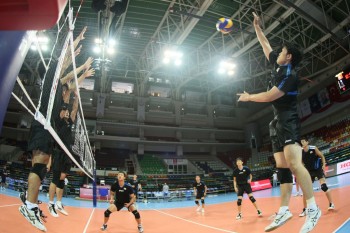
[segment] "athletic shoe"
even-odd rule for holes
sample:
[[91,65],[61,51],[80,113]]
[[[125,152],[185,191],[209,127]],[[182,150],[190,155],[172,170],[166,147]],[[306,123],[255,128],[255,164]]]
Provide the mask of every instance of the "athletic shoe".
[[68,213],[64,208],[63,204],[57,204],[56,202],[55,207],[55,209],[58,210],[63,214],[67,216],[68,216]]
[[41,221],[40,216],[39,209],[40,208],[36,207],[32,209],[28,209],[26,205],[23,205],[19,207],[19,210],[20,212],[27,220],[29,222],[35,227],[42,231],[45,231],[45,233],[47,229],[46,228]]
[[300,233],[307,233],[311,231],[316,225],[322,214],[318,206],[316,210],[311,209],[307,209],[306,212],[306,218],[305,222],[300,231]]
[[265,228],[265,232],[269,232],[276,229],[277,228],[281,226],[287,222],[288,220],[292,218],[292,216],[293,216],[289,210],[286,210],[283,214],[277,213],[273,221],[270,225]]
[[200,207],[199,207],[195,210],[198,212],[200,212],[202,208]]
[[24,192],[20,192],[19,197],[23,203],[24,205],[26,201],[26,195],[25,190]]
[[56,211],[55,206],[55,204],[50,204],[49,202],[48,207],[49,213],[54,217],[59,217],[59,216]]
[[329,210],[334,210],[335,208],[334,204],[332,203],[330,203],[328,209]]
[[103,224],[100,229],[103,231],[107,229],[107,224]]
[[299,217],[303,217],[306,216],[306,210],[304,207],[303,210],[299,215]]
[[46,219],[47,217],[39,207],[40,219],[46,223],[48,221]]
[[242,219],[242,214],[240,213],[236,216],[236,220],[238,220]]
[[257,212],[258,216],[262,216],[262,212],[259,210],[257,210]]
[[138,226],[138,231],[139,233],[143,233],[144,231],[142,227],[143,226]]

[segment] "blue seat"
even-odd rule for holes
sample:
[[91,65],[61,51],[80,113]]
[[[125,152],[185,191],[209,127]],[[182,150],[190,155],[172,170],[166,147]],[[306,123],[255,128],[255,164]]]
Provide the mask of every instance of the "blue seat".
[[109,196],[108,191],[110,191],[106,188],[99,188],[99,193],[100,195],[99,196],[101,201],[101,197],[106,197],[107,202],[109,200]]

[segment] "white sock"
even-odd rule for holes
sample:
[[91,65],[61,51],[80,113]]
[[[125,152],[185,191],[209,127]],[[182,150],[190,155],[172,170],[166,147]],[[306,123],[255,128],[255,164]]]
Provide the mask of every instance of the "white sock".
[[284,213],[288,210],[289,210],[288,206],[281,206],[279,209],[278,213],[280,214]]
[[56,205],[61,206],[62,205],[61,201],[56,201]]
[[32,209],[38,207],[38,205],[30,202],[27,200],[25,201],[27,202],[25,202],[28,209]]
[[55,203],[53,201],[49,201],[50,206],[51,205]]
[[306,199],[307,204],[307,208],[309,209],[313,209],[313,210],[317,209],[317,204],[316,206],[315,198],[313,197],[311,198],[307,200]]

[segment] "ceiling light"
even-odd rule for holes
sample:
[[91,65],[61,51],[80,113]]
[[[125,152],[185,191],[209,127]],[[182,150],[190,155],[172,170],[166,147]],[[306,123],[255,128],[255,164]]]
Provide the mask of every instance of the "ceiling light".
[[98,54],[99,53],[101,52],[101,48],[99,46],[95,46],[93,49],[94,52]]

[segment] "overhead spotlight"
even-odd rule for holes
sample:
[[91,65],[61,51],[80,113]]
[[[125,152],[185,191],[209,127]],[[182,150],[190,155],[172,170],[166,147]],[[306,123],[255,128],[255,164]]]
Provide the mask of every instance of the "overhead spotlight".
[[49,38],[45,36],[41,36],[37,37],[38,42],[41,43],[48,43],[49,42]]
[[225,73],[225,69],[221,68],[219,68],[218,71],[219,74],[224,74]]
[[37,50],[37,49],[36,45],[31,45],[31,47],[30,48],[35,51]]
[[107,53],[111,55],[115,53],[115,49],[111,47],[110,47],[108,48],[107,49]]
[[48,50],[48,46],[45,44],[43,45],[41,45],[41,50],[43,51],[47,51]]
[[96,38],[95,41],[96,44],[102,44],[102,39],[100,38]]
[[93,49],[94,52],[98,54],[99,53],[101,52],[101,48],[99,46],[95,46]]
[[164,53],[163,63],[166,64],[167,64],[171,63],[176,65],[177,66],[178,66],[182,64],[182,59],[183,53],[178,51],[167,49],[169,50],[165,50]]
[[168,64],[170,61],[170,59],[166,57],[163,59],[163,63],[166,64]]
[[178,66],[182,64],[182,61],[178,59],[174,62],[176,63],[174,64]]
[[226,74],[230,76],[234,75],[234,71],[235,71],[236,64],[235,64],[229,60],[224,60],[220,62],[219,65],[218,73],[221,74]]
[[110,45],[111,47],[116,45],[117,44],[116,40],[112,39],[109,39],[108,43],[109,47]]

